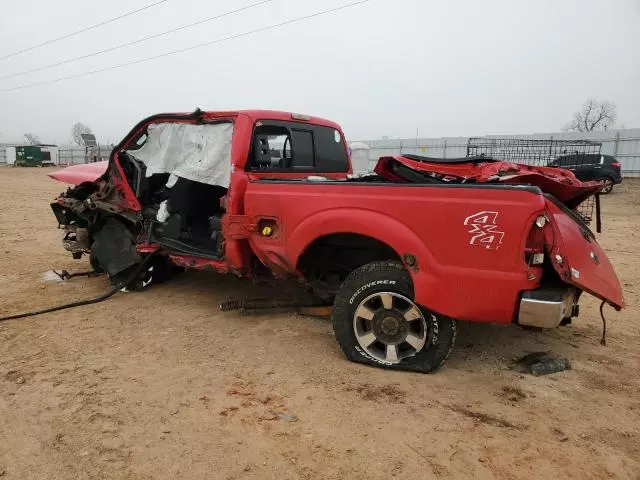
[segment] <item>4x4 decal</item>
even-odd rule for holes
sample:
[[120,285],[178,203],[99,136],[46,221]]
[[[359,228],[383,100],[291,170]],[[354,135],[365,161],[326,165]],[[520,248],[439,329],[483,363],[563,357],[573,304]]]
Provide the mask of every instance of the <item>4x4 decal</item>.
[[471,236],[468,244],[480,246],[487,249],[498,249],[502,243],[504,232],[500,231],[499,227],[497,223],[498,212],[492,211],[480,211],[465,218],[464,225],[472,227],[468,232]]

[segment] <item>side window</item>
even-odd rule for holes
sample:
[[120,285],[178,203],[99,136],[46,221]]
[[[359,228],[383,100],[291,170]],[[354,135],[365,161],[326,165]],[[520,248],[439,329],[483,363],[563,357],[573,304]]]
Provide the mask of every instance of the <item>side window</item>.
[[254,130],[248,168],[254,171],[295,171],[322,172],[346,172],[350,166],[342,138],[339,132],[332,128],[295,122],[275,122],[260,122]]
[[349,167],[349,162],[343,140],[338,130],[328,127],[316,126],[314,131],[316,154],[316,167],[318,171],[333,172],[346,172]]
[[255,129],[252,141],[251,156],[249,164],[252,170],[268,170],[285,168],[286,163],[291,157],[291,139],[289,130],[284,127],[269,125],[261,125]]
[[148,138],[148,136],[147,132],[144,132],[138,136],[127,148],[128,151],[138,150],[144,146]]

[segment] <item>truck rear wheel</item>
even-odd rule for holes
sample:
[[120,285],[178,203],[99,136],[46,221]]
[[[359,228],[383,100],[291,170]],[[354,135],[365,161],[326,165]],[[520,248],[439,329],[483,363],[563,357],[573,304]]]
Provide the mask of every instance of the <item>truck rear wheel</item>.
[[434,371],[446,361],[455,343],[456,331],[455,320],[422,309],[413,302],[414,295],[412,282],[409,274],[399,262],[381,261],[367,264],[353,271],[342,284],[334,301],[333,328],[338,343],[349,360],[380,367],[426,373]]

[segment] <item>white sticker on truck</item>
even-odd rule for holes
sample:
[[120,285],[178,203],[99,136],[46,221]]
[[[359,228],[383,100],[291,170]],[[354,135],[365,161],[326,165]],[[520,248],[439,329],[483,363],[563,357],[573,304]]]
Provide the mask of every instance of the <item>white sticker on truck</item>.
[[466,217],[463,224],[472,228],[468,231],[470,238],[469,244],[479,246],[486,249],[498,249],[502,243],[504,235],[497,224],[498,212],[492,211],[481,211]]

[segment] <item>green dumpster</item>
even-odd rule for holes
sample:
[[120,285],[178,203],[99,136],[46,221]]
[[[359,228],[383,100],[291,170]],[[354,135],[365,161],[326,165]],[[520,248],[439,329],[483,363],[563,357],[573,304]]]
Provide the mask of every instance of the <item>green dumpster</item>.
[[26,167],[41,166],[42,164],[42,152],[40,147],[34,146],[23,146],[19,147],[16,147],[16,158],[15,165],[18,166],[28,166]]

